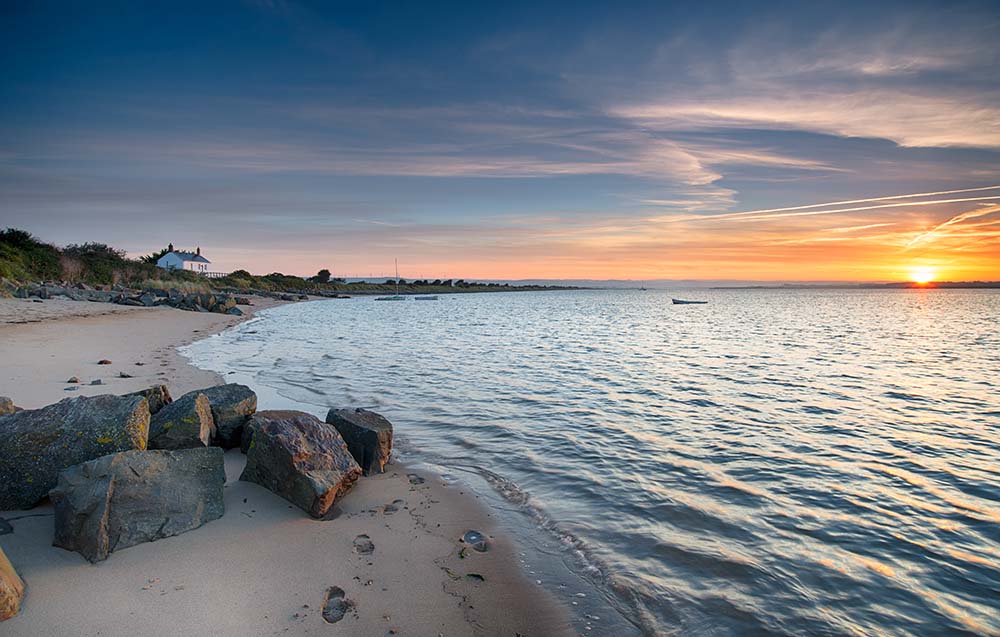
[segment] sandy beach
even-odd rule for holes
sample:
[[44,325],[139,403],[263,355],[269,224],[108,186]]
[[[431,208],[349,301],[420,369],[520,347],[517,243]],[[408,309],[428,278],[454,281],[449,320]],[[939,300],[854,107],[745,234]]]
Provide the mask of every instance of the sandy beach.
[[[520,571],[516,547],[495,531],[492,515],[464,486],[396,462],[386,474],[362,479],[342,501],[338,518],[317,522],[286,501],[258,485],[237,480],[246,458],[237,450],[226,452],[225,516],[188,533],[115,552],[107,561],[92,565],[76,553],[53,547],[52,509],[47,503],[28,511],[0,512],[14,530],[0,537],[0,544],[28,587],[20,615],[0,624],[0,635],[211,635],[308,634],[361,635],[572,635],[567,610]],[[96,303],[0,299],[0,392],[24,408],[36,408],[74,395],[120,394],[164,383],[174,396],[223,382],[217,374],[195,369],[176,353],[177,347],[231,326],[244,318],[163,308],[135,308]],[[339,586],[354,603],[353,611],[337,624],[324,623],[320,612],[328,587]],[[461,535],[475,529],[491,537],[489,552],[462,551]],[[365,535],[375,547],[370,553],[357,549],[363,542]],[[255,311],[275,303],[254,297]],[[75,375],[82,385],[66,384]]]

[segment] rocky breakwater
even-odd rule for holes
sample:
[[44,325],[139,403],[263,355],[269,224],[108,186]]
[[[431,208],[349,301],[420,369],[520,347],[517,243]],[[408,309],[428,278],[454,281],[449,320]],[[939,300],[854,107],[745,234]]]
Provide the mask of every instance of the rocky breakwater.
[[57,299],[111,303],[130,306],[159,307],[166,306],[188,311],[207,312],[236,315],[244,315],[237,305],[250,305],[249,299],[224,293],[185,293],[175,289],[134,289],[115,286],[109,289],[98,289],[82,284],[70,285],[66,284],[32,283],[15,288],[14,296],[18,298]]
[[[315,518],[329,519],[335,504],[354,486],[366,466],[366,473],[382,471],[391,454],[392,426],[382,416],[363,410],[332,410],[333,425],[298,411],[256,411],[257,397],[246,385],[226,385],[198,390],[173,400],[166,386],[160,385],[133,394],[70,398],[37,410],[16,410],[11,401],[0,401],[8,413],[0,416],[0,510],[32,508],[48,494],[54,507],[54,546],[78,552],[93,563],[107,559],[112,552],[190,531],[224,515],[224,449],[244,440],[248,459],[240,480],[254,482],[295,504]],[[0,621],[17,613],[26,587],[0,551]],[[351,440],[351,450],[339,431],[343,429]]]

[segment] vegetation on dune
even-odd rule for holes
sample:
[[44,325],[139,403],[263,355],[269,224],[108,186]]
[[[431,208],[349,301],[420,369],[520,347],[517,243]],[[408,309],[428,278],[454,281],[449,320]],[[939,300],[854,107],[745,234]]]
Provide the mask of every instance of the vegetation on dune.
[[59,278],[62,272],[61,257],[60,251],[54,246],[42,242],[29,233],[21,230],[9,228],[0,232],[0,277],[15,280]]
[[[191,271],[159,269],[154,263],[165,253],[166,249],[135,259],[128,258],[125,252],[102,243],[71,244],[61,249],[45,242],[22,230],[9,228],[0,232],[0,278],[15,284],[33,282],[51,282],[82,283],[94,286],[118,285],[146,289],[176,289],[186,293],[218,291],[222,290],[324,295],[335,294],[394,292],[398,283],[394,278],[381,283],[362,281],[348,282],[340,278],[334,278],[328,269],[322,269],[315,276],[307,278],[275,272],[261,276],[252,275],[247,270],[238,270],[220,278],[207,278]],[[400,278],[398,285],[400,293],[432,293],[542,289],[546,286],[512,286],[505,284],[467,282],[463,280],[426,280],[406,281]]]

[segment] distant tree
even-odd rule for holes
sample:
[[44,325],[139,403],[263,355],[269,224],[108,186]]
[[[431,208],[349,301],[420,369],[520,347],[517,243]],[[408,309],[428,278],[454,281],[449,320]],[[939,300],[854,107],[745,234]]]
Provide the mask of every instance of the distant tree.
[[160,250],[145,256],[140,257],[140,261],[149,264],[156,264],[160,258],[169,252],[168,248],[164,248]]
[[331,276],[331,272],[327,269],[323,268],[315,276],[310,279],[311,281],[325,284],[330,282]]
[[435,279],[432,283],[431,285],[437,286],[441,286],[442,285],[442,281],[439,279]]

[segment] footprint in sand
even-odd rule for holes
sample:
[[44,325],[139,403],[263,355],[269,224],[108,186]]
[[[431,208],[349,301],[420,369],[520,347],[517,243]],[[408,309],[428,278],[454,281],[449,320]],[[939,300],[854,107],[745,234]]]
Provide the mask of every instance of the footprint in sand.
[[374,551],[375,547],[368,535],[362,534],[356,537],[353,542],[355,552],[361,555],[371,555]]
[[391,503],[384,505],[383,512],[387,515],[391,515],[399,510],[400,506],[405,505],[405,501],[401,499],[396,499]]
[[335,623],[340,621],[348,612],[354,608],[354,602],[346,598],[344,590],[337,586],[333,586],[328,588],[322,611],[322,617],[326,623]]
[[406,475],[411,485],[416,485],[425,483],[425,479],[418,475],[419,474],[411,473]]

